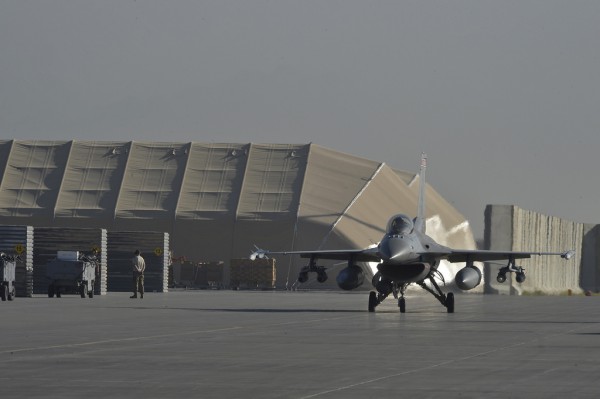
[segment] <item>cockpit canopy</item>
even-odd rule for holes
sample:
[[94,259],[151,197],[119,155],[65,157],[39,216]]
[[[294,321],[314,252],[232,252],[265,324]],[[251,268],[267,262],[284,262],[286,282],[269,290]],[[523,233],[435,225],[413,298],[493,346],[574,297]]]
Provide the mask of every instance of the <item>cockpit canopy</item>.
[[404,215],[397,215],[392,217],[388,223],[387,230],[388,234],[398,235],[403,234],[408,234],[412,232],[414,228],[413,222],[408,216]]

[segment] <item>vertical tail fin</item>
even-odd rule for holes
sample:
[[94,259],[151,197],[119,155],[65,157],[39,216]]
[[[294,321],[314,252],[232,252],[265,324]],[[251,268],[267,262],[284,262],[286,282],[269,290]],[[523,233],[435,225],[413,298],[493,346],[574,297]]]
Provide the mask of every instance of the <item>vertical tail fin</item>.
[[425,233],[426,228],[425,215],[425,190],[426,182],[425,178],[427,163],[427,156],[425,153],[421,153],[421,164],[419,174],[419,193],[417,215],[414,222],[417,230]]

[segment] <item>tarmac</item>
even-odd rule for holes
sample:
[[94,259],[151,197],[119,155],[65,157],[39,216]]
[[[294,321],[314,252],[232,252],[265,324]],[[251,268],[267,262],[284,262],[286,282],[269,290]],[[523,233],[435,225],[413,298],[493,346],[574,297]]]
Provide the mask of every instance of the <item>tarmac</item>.
[[0,303],[0,391],[3,397],[26,398],[184,398],[444,398],[596,398],[600,392],[600,296],[498,296],[475,294],[456,295],[456,313],[450,314],[431,296],[416,290],[407,295],[407,313],[400,314],[394,299],[384,301],[373,314],[366,311],[368,293],[201,290],[146,294],[144,299],[130,299],[128,293],[116,293],[84,299],[66,294],[61,299],[38,296]]

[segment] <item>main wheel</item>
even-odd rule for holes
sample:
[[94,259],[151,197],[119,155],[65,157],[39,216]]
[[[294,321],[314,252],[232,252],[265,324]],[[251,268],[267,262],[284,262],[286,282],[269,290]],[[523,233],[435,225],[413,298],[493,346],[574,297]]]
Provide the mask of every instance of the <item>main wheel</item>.
[[403,313],[407,312],[406,311],[406,302],[404,297],[402,297],[398,299],[398,307],[400,308],[400,312]]
[[87,293],[87,282],[84,281],[80,284],[79,291],[81,298],[85,298]]
[[450,313],[454,313],[454,297],[453,293],[448,293],[446,296],[445,305],[447,308],[447,312]]
[[50,284],[48,288],[48,296],[49,298],[53,298],[55,294],[55,289],[53,284]]
[[16,290],[14,286],[13,286],[11,290],[9,290],[8,297],[7,299],[10,301],[12,301],[16,295]]
[[89,298],[93,298],[94,294],[94,285],[95,281],[93,280],[92,279],[91,285],[91,289],[88,290],[88,296]]
[[497,281],[500,283],[504,283],[506,280],[506,274],[502,273],[499,273],[497,276]]
[[377,293],[373,291],[371,291],[369,295],[368,311],[370,312],[374,312],[377,305]]
[[8,286],[4,284],[3,283],[0,287],[0,298],[2,301],[6,301],[8,297]]

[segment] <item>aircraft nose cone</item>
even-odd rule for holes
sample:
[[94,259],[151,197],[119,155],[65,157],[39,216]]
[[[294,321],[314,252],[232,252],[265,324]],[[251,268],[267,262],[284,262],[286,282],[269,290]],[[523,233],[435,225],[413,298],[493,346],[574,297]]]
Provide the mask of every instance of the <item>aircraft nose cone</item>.
[[405,260],[409,258],[412,251],[410,244],[405,241],[401,239],[391,239],[381,243],[379,250],[381,258],[385,261],[395,261],[399,262]]

